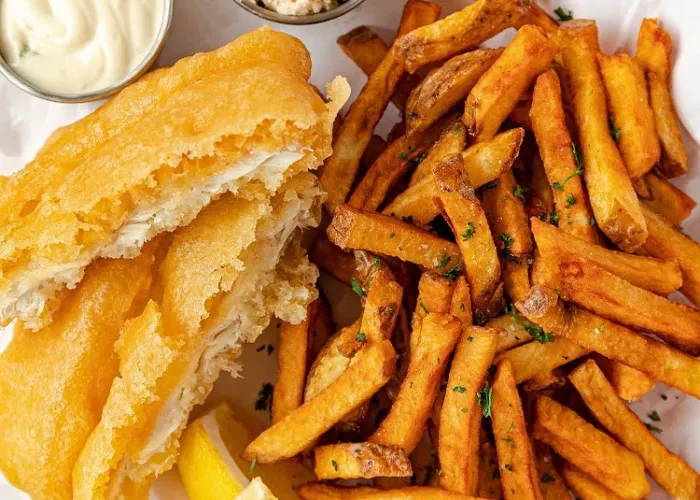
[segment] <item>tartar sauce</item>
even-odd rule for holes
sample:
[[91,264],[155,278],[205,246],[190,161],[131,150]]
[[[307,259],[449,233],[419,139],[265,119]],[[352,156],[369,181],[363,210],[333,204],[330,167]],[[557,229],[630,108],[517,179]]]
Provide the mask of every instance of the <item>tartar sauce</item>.
[[143,61],[154,44],[161,25],[165,0],[0,0],[0,52],[7,63],[17,74],[38,88],[46,91],[66,94],[83,93],[103,89],[123,79]]

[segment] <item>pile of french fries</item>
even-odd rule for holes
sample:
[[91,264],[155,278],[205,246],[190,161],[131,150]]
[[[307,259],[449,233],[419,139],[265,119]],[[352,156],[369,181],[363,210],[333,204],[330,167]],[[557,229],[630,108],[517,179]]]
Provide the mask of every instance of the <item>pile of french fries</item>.
[[[635,54],[602,54],[594,20],[555,20],[529,0],[480,0],[441,20],[439,6],[423,0],[407,1],[396,39],[390,47],[366,26],[338,38],[341,47],[369,77],[336,133],[334,151],[321,172],[330,222],[325,233],[314,242],[310,257],[323,271],[351,287],[362,298],[362,316],[327,339],[317,332],[332,330],[322,300],[312,305],[304,325],[282,325],[279,368],[273,399],[273,425],[250,444],[243,456],[257,464],[313,456],[318,482],[297,488],[302,499],[569,499],[569,488],[579,499],[641,499],[651,491],[647,473],[676,499],[700,499],[700,475],[656,439],[654,426],[639,419],[626,405],[649,392],[657,380],[697,398],[700,392],[700,310],[666,297],[677,290],[700,307],[700,247],[679,228],[696,203],[667,180],[688,172],[687,159],[669,89],[671,39],[655,19],[643,19]],[[387,142],[372,134],[391,100],[404,113]],[[481,43],[509,27],[518,30],[511,42],[501,49],[478,48]]]

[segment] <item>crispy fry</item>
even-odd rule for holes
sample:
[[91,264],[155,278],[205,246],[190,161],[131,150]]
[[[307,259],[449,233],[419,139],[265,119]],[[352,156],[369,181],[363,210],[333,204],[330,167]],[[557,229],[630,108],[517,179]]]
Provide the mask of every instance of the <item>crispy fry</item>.
[[526,24],[534,25],[540,28],[549,35],[556,33],[559,28],[559,23],[546,13],[533,1],[531,1],[527,11],[523,18],[516,24],[518,28]]
[[565,463],[562,468],[562,473],[567,483],[580,500],[621,500],[621,497],[617,495],[596,481],[590,476],[584,473],[571,464]]
[[565,120],[559,77],[553,69],[537,77],[533,95],[533,103],[530,113],[533,129],[546,175],[551,186],[560,228],[564,231],[591,243],[597,243],[597,235],[595,226],[590,224],[593,214],[580,177],[581,170],[577,158],[574,154],[575,148]]
[[499,362],[505,359],[509,360],[512,364],[517,385],[544,373],[548,373],[556,368],[572,361],[589,353],[590,351],[564,338],[555,336],[545,343],[533,341],[498,354],[495,361]]
[[566,381],[566,372],[561,366],[550,371],[540,373],[525,382],[522,387],[524,391],[533,392],[540,391],[546,389],[550,389],[562,387]]
[[539,154],[533,154],[530,164],[530,176],[528,184],[528,193],[526,198],[528,213],[531,217],[536,217],[543,221],[551,221],[553,215],[556,218],[553,193],[546,174],[544,166]]
[[423,133],[412,136],[403,135],[394,141],[371,166],[354,191],[348,202],[349,206],[371,210],[376,210],[382,203],[390,190],[412,167],[435,142],[443,131],[448,131],[453,129],[456,118],[451,113],[443,117]]
[[566,484],[553,463],[551,451],[549,447],[539,442],[535,442],[534,444],[537,475],[543,495],[544,500],[568,500],[569,494]]
[[562,50],[563,63],[572,92],[573,108],[579,132],[579,142],[583,154],[584,176],[596,221],[603,232],[617,245],[625,251],[632,252],[643,244],[647,236],[646,224],[640,209],[640,205],[621,156],[611,136],[609,125],[605,92],[596,57],[598,51],[597,28],[593,22],[571,21],[562,25],[559,38]]
[[497,369],[493,384],[493,399],[492,420],[494,436],[497,450],[499,467],[504,496],[505,500],[526,499],[543,499],[537,476],[534,454],[527,432],[522,406],[514,378],[513,369],[510,362],[506,359],[498,363]]
[[457,104],[462,101],[484,73],[502,53],[503,49],[490,49],[486,48],[472,51],[453,57],[427,76],[420,85],[411,94],[405,110],[408,135],[413,135],[426,129]]
[[450,314],[460,320],[463,326],[471,326],[473,322],[471,302],[469,286],[466,279],[462,274],[456,281],[451,299]]
[[272,424],[276,423],[302,404],[306,379],[307,361],[308,353],[310,348],[309,343],[319,305],[319,298],[307,306],[307,318],[296,326],[286,322],[281,322],[278,352],[278,369],[276,382],[274,388],[272,404]]
[[[426,269],[437,269],[441,272],[446,272],[454,265],[459,265],[461,259],[459,248],[456,244],[438,237],[409,224],[385,215],[358,210],[342,204],[336,211],[335,215],[327,230],[330,240],[343,249],[363,249],[372,252],[397,257],[404,261],[412,262]],[[448,259],[452,264],[439,266]]]
[[[678,289],[684,281],[678,264],[671,255],[666,255],[667,260],[656,259],[648,257],[633,255],[607,249],[584,241],[566,234],[562,231],[550,225],[533,218],[531,222],[532,231],[540,253],[543,257],[555,259],[560,255],[576,256],[583,258],[633,284],[637,286],[661,295],[667,295]],[[697,256],[700,260],[700,251]]]
[[359,342],[379,342],[391,338],[401,305],[403,292],[402,288],[389,273],[381,270],[374,274],[369,289],[366,293],[366,299],[363,310],[359,335],[364,334],[364,339],[360,339]]
[[333,335],[335,332],[335,324],[332,316],[332,312],[326,298],[321,290],[319,292],[318,306],[314,325],[310,343],[309,356],[308,354],[309,366],[315,360],[322,348]]
[[344,417],[366,402],[390,379],[394,372],[396,354],[389,340],[368,344],[356,357],[356,362],[318,395],[295,410],[258,436],[244,451],[243,457],[248,460],[256,459],[260,463],[270,463],[294,456],[303,450]]
[[422,274],[418,284],[418,299],[411,323],[412,333],[410,339],[410,348],[412,353],[415,349],[420,338],[420,332],[422,321],[428,313],[438,313],[445,314],[450,312],[451,304],[455,282],[432,271],[427,271]]
[[520,97],[538,74],[545,70],[558,51],[557,47],[547,39],[542,30],[532,25],[525,25],[519,29],[517,35],[500,56],[479,80],[467,97],[463,119],[470,135],[477,142],[492,139],[505,119],[518,102]]
[[490,320],[485,326],[499,330],[499,336],[496,348],[496,353],[500,353],[518,345],[529,342],[532,338],[523,325],[529,323],[525,318],[517,318],[512,314],[505,314]]
[[613,126],[619,131],[618,145],[631,179],[637,179],[649,171],[660,159],[660,147],[648,93],[644,72],[638,63],[628,54],[620,53],[610,56],[598,53],[598,61],[605,88]]
[[616,394],[626,401],[635,401],[651,391],[655,385],[655,380],[642,372],[619,362],[608,359],[603,356],[596,353],[593,357],[598,365],[603,371],[615,390]]
[[669,87],[671,68],[671,59],[672,43],[671,38],[667,31],[660,27],[657,19],[645,18],[641,24],[637,42],[636,55],[637,60],[647,72],[650,99],[654,117],[656,129],[659,135],[661,147],[661,158],[659,169],[665,177],[675,177],[687,173],[688,168],[686,151],[681,134],[680,126]]
[[370,442],[399,447],[408,454],[412,453],[424,435],[426,423],[429,417],[447,366],[450,355],[462,331],[462,325],[455,317],[431,312],[423,319],[419,332],[419,337],[412,352],[408,371],[389,413],[369,439]]
[[481,458],[479,462],[478,496],[488,499],[499,500],[503,498],[503,492],[498,465],[497,454],[495,445],[484,436],[479,449],[479,455]]
[[371,138],[360,160],[360,168],[358,171],[358,175],[364,175],[371,166],[381,155],[387,149],[387,142],[375,133]]
[[696,499],[700,494],[700,476],[683,460],[669,451],[616,394],[614,389],[600,369],[593,360],[588,360],[573,371],[568,377],[583,399],[586,405],[600,423],[623,445],[640,456],[646,468],[655,480],[675,498],[687,500]]
[[549,445],[560,455],[623,498],[638,499],[650,492],[650,486],[645,475],[643,462],[637,455],[621,446],[609,436],[598,430],[570,409],[545,396],[541,396],[536,399],[534,411],[535,415],[533,432],[535,438]]
[[494,242],[484,213],[472,187],[463,171],[463,161],[461,155],[453,155],[442,160],[433,170],[434,180],[439,192],[439,202],[441,210],[456,237],[466,269],[476,321],[482,324],[492,316],[502,305],[502,284],[500,280],[500,265]]
[[504,264],[502,274],[506,296],[512,302],[516,302],[526,296],[530,288],[529,266],[527,255],[520,259],[508,259]]
[[559,277],[552,283],[543,283],[553,289],[558,289],[561,298],[576,303],[601,316],[632,328],[653,332],[667,342],[694,356],[700,355],[700,311],[681,303],[675,302],[638,287],[582,258],[573,256],[569,254],[550,259],[545,259],[544,264],[552,268],[552,272]]
[[512,257],[519,257],[532,252],[533,246],[529,223],[524,204],[524,193],[521,186],[516,183],[515,177],[512,171],[506,171],[499,177],[497,185],[493,188],[484,191],[482,195],[482,205],[491,229],[500,246],[500,255],[507,260]]
[[432,62],[439,61],[477,47],[481,43],[507,28],[515,25],[526,12],[529,4],[528,0],[479,0],[465,8],[441,20],[415,30],[397,40],[398,57],[402,58],[408,72],[412,73],[421,67]]
[[573,305],[565,309],[554,292],[543,287],[535,285],[525,300],[517,303],[516,307],[527,317],[553,333],[641,371],[655,379],[677,388],[696,397],[700,396],[700,361],[675,349]]
[[315,465],[314,472],[319,480],[364,478],[369,479],[377,477],[410,477],[413,473],[412,465],[405,452],[401,448],[372,443],[339,443],[315,448],[314,452],[315,458]]
[[[403,65],[395,58],[395,48],[392,46],[375,70],[369,77],[367,82],[345,116],[338,132],[335,136],[332,155],[326,160],[320,177],[320,181],[328,196],[325,206],[331,215],[337,206],[343,203],[349,193],[359,166],[361,157],[370,140],[375,127],[382,115],[404,71]],[[420,5],[427,2],[417,0],[406,2],[399,31],[408,32],[418,27],[422,23],[434,21],[439,15],[439,11],[433,11],[435,18],[429,19],[422,15],[412,15],[411,11],[416,8],[423,9]]]
[[347,252],[342,250],[332,243],[325,236],[320,236],[315,239],[310,251],[310,259],[315,264],[323,271],[338,280],[349,285],[352,278],[356,278],[356,265],[355,258],[352,252]]
[[368,487],[344,488],[318,483],[310,483],[299,486],[296,490],[297,494],[304,500],[479,500],[479,499],[449,492],[437,488],[416,486],[394,489],[384,490]]
[[673,226],[680,226],[684,220],[688,218],[697,204],[692,198],[665,179],[660,177],[653,173],[649,173],[644,179],[649,190],[650,197],[642,202],[653,211],[659,213],[665,217]]
[[457,493],[475,495],[477,487],[479,466],[478,454],[480,421],[482,410],[477,401],[477,392],[481,389],[494,356],[498,333],[494,329],[475,327],[466,327],[458,343],[450,371],[440,418],[438,446],[438,455],[441,468],[440,487]]

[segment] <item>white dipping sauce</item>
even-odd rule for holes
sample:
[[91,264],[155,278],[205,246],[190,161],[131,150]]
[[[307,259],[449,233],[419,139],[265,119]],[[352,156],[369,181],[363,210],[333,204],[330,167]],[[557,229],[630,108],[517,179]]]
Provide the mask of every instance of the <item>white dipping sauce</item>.
[[103,89],[125,78],[143,61],[154,44],[161,26],[165,0],[0,0],[0,51],[4,59],[16,73],[39,89],[65,94],[83,93]]

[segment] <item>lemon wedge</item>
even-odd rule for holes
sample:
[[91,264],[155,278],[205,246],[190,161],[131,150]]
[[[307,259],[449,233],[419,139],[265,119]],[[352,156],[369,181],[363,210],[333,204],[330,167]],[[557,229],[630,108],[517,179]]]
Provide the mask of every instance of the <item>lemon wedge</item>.
[[[314,475],[297,461],[291,460],[268,465],[257,464],[253,466],[239,456],[257,434],[248,426],[244,425],[228,405],[223,403],[189,425],[183,436],[177,464],[184,485],[190,500],[212,500],[229,499],[252,500],[299,500],[293,489],[295,485],[313,480]],[[254,480],[257,476],[261,480]]]

